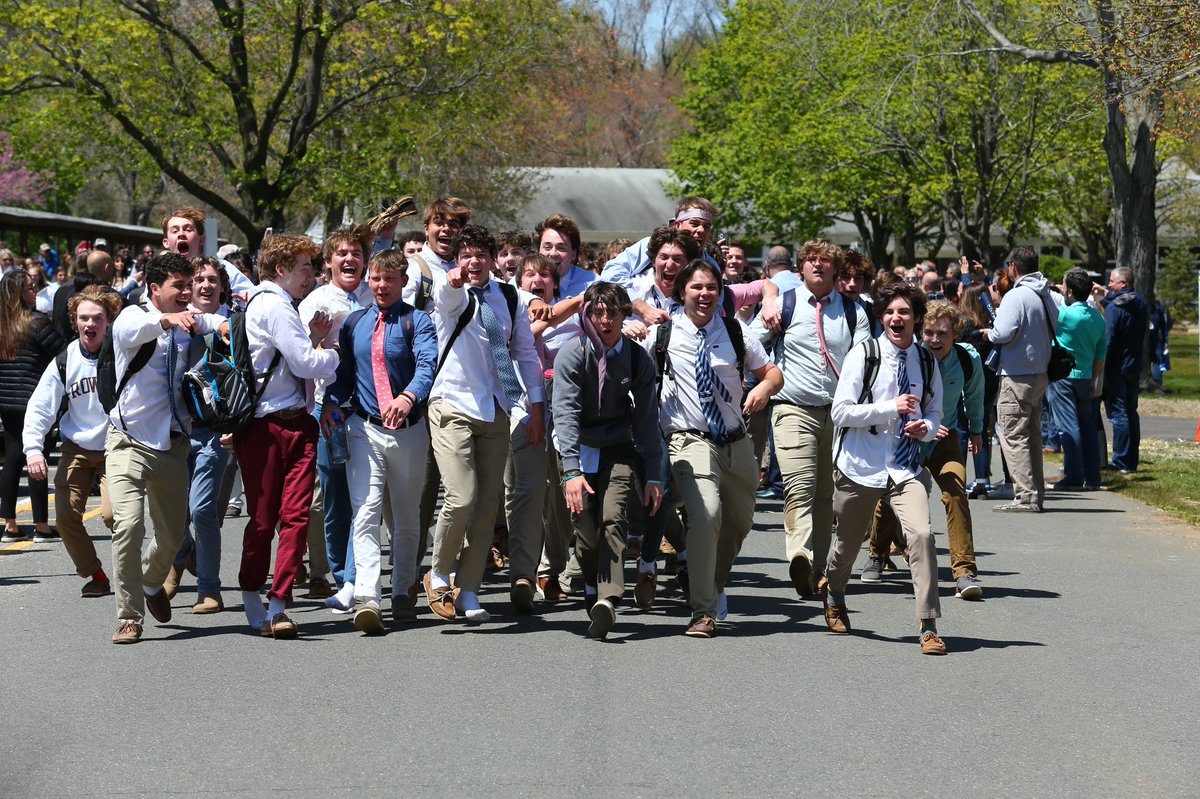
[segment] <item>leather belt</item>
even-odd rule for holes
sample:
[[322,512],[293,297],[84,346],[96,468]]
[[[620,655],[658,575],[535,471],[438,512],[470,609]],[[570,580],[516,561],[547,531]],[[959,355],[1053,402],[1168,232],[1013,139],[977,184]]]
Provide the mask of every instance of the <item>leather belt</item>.
[[272,412],[265,414],[263,418],[281,420],[289,420],[308,415],[306,408],[293,408],[291,409],[285,409]]
[[685,433],[697,436],[713,442],[723,446],[734,443],[746,437],[747,432],[744,427],[732,433],[729,433],[722,438],[716,438],[708,431],[703,431],[696,429],[690,429],[674,431],[678,433]]
[[[381,417],[371,415],[360,409],[356,408],[354,412],[355,415],[376,426],[385,429],[393,429],[391,428],[386,428]],[[419,421],[419,419],[414,419],[411,412],[396,429],[406,429]]]

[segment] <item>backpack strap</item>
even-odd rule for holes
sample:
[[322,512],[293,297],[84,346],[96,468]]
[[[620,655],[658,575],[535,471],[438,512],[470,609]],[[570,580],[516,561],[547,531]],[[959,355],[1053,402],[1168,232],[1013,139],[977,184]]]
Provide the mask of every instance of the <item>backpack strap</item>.
[[415,262],[418,267],[420,275],[416,296],[413,305],[419,310],[426,310],[432,298],[433,281],[431,268],[424,258],[417,254],[407,256],[407,260],[411,263]]
[[[861,345],[865,349],[863,383],[858,400],[858,404],[873,403],[873,384],[878,375],[881,363],[880,346],[877,338],[869,338]],[[840,455],[844,440],[849,428],[842,427],[837,430],[835,451],[833,459],[835,463]],[[870,435],[877,435],[878,431],[876,425],[872,425],[868,428]]]
[[153,356],[156,346],[157,338],[142,345],[128,364],[126,370],[118,384],[115,394],[118,401],[132,376],[145,367]]
[[973,376],[973,364],[969,352],[961,344],[956,342],[954,348],[964,379],[964,384],[970,381]]
[[55,424],[59,423],[68,410],[68,398],[66,390],[66,383],[67,361],[70,349],[75,342],[72,341],[56,356],[55,361],[60,379],[64,389],[63,395],[55,420]]
[[467,304],[456,321],[455,327],[448,339],[433,373],[435,378],[441,371],[457,339],[475,314],[475,298],[469,294]]
[[932,399],[934,394],[932,384],[934,373],[934,363],[932,354],[923,346],[918,345],[917,349],[919,357],[921,375],[923,384],[922,399],[922,410],[924,411],[928,401]]
[[510,334],[509,339],[510,343],[515,332],[515,320],[517,315],[518,295],[516,287],[506,282],[497,281],[496,283],[505,297],[510,316]]
[[282,359],[282,352],[277,349],[265,373],[260,376],[255,373],[250,353],[246,321],[249,304],[264,293],[260,291],[250,296],[242,310],[231,314],[229,318],[230,332],[230,360],[248,375],[253,375],[251,389],[255,406],[264,394],[266,388],[276,371]]
[[735,316],[730,316],[726,317],[722,317],[728,335],[734,348],[739,375],[739,381],[744,385],[745,377],[745,343],[743,334],[740,323]]
[[654,359],[656,366],[656,399],[661,405],[661,392],[664,375],[670,368],[668,350],[672,329],[672,321],[670,317],[666,322],[660,324],[657,330],[654,347]]
[[784,337],[794,315],[796,303],[796,291],[794,289],[783,292],[781,303],[781,313],[780,332],[775,338],[772,349],[773,357],[777,364],[782,355],[784,350]]
[[851,344],[853,347],[855,334],[857,327],[857,316],[859,308],[858,303],[843,293],[839,292],[842,301],[844,317],[847,325]]

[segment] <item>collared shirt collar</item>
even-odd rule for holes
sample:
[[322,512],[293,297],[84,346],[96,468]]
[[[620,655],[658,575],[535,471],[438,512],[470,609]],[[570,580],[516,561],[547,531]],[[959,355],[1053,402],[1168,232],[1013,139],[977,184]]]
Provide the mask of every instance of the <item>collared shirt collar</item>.
[[824,297],[816,297],[808,287],[806,283],[801,282],[797,290],[800,299],[802,299],[807,303],[811,304],[811,298],[815,298],[817,302],[827,305],[831,302],[836,292],[835,288],[831,289]]

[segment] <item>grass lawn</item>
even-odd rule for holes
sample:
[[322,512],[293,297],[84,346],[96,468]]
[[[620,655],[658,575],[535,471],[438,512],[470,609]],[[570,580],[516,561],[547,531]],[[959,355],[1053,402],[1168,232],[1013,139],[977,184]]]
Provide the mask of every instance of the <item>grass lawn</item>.
[[1106,489],[1117,492],[1168,513],[1194,526],[1200,526],[1200,444],[1192,442],[1173,442],[1143,439],[1141,443],[1139,471],[1132,475],[1103,472],[1103,483]]

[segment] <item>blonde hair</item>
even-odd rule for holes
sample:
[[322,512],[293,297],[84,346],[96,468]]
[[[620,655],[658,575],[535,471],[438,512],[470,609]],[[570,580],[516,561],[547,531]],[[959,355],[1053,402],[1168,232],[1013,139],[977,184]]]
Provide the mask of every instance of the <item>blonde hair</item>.
[[931,300],[925,309],[924,324],[927,326],[941,319],[948,319],[951,325],[951,329],[956,339],[961,334],[964,327],[964,317],[958,306],[947,300]]
[[258,258],[260,279],[274,281],[282,274],[294,269],[297,257],[306,254],[313,257],[320,255],[320,249],[309,237],[287,234],[276,234],[264,240]]

